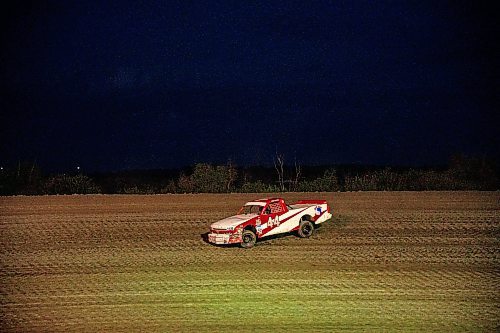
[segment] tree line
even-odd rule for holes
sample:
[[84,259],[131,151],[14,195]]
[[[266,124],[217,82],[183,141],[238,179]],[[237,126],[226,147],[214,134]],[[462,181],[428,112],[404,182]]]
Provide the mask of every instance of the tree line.
[[192,193],[228,193],[233,192],[256,193],[297,192],[364,191],[486,190],[496,190],[500,188],[497,165],[493,162],[483,158],[468,158],[460,155],[452,158],[446,168],[403,168],[350,166],[322,167],[301,166],[295,160],[292,165],[287,165],[283,155],[278,155],[272,167],[238,167],[230,161],[223,165],[214,165],[206,163],[198,163],[192,167],[179,170],[134,171],[86,175],[80,172],[72,173],[45,175],[35,163],[20,163],[14,168],[0,170],[0,195],[89,194],[98,193],[121,194]]

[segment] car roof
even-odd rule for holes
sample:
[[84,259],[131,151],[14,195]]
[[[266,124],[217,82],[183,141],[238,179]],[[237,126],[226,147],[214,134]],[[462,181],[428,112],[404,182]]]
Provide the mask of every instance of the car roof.
[[269,203],[273,202],[282,201],[282,199],[280,198],[264,198],[262,199],[256,199],[248,202],[244,205],[254,205],[263,206]]

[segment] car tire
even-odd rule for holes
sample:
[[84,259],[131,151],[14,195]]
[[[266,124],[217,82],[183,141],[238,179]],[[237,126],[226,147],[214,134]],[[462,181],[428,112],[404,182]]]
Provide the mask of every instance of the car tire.
[[250,248],[254,246],[256,242],[257,238],[254,232],[250,230],[244,230],[242,234],[242,240],[240,244],[241,247],[244,248]]
[[311,236],[313,234],[314,230],[314,225],[311,221],[305,220],[301,220],[300,224],[299,225],[298,233],[299,237],[303,238],[307,238]]

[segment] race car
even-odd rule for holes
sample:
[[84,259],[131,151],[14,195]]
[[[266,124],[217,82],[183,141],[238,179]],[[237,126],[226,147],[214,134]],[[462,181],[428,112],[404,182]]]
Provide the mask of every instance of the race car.
[[250,248],[254,246],[258,238],[295,231],[301,237],[306,238],[312,235],[316,226],[328,220],[332,217],[329,206],[325,200],[303,200],[289,205],[281,198],[267,198],[250,201],[244,204],[236,215],[221,220],[212,224],[208,236],[208,242],[215,244],[232,244],[239,243],[242,248]]

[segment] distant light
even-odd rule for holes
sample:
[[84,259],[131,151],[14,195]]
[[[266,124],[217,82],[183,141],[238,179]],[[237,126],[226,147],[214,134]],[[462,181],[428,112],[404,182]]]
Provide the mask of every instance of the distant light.
[[76,169],[79,170],[80,170],[80,167],[78,165]]
[[1,167],[0,166],[0,170],[3,170],[5,168]]

